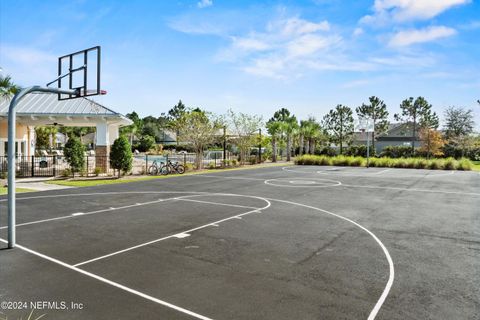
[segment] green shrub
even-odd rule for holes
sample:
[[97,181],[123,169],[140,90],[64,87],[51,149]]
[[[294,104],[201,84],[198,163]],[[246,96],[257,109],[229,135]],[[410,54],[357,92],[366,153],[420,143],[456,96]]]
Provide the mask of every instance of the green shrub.
[[426,159],[420,158],[416,158],[414,162],[414,165],[416,169],[424,169],[428,168],[428,161]]
[[405,158],[412,157],[412,147],[408,146],[386,146],[382,151],[379,156],[382,157],[387,157],[396,159],[397,158]]
[[[344,154],[344,155],[348,156],[352,156],[367,157],[367,146],[365,145],[353,145],[345,149]],[[374,155],[375,157],[375,149],[370,146],[368,152],[369,150],[369,156],[373,157]]]
[[393,167],[398,168],[407,168],[407,160],[403,158],[399,158],[401,159],[396,159],[394,162]]
[[237,166],[238,165],[238,161],[235,159],[231,160],[232,167],[233,166]]
[[194,169],[194,165],[190,163],[186,163],[185,166],[184,165],[186,171],[190,171]]
[[66,178],[72,176],[72,170],[71,172],[70,168],[66,168],[62,171],[61,176]]
[[322,165],[329,166],[333,165],[332,159],[331,157],[323,156],[321,157],[320,157],[319,161],[319,165]]
[[100,167],[95,167],[94,170],[95,177],[96,176],[98,177],[102,172],[103,174],[103,169]]
[[118,171],[118,176],[120,177],[122,171],[125,173],[129,172],[132,169],[133,157],[130,144],[125,136],[121,136],[115,140],[110,152],[110,163],[112,167]]
[[350,162],[350,160],[349,162],[350,157],[346,157],[346,156],[341,155],[332,158],[332,164],[336,166],[348,166]]
[[304,156],[296,157],[294,161],[295,164],[304,165],[311,165],[315,164],[315,158],[317,157],[310,155],[302,155]]
[[461,158],[457,163],[457,169],[460,170],[472,170],[473,166],[473,164],[470,160],[466,158]]
[[357,166],[355,167],[364,166],[366,165],[366,161],[363,157],[357,156],[355,157],[353,157],[350,163],[351,166]]
[[376,167],[377,165],[377,159],[379,158],[370,158],[368,163],[369,167]]
[[438,170],[443,170],[445,165],[444,160],[442,159],[433,159],[429,161],[429,169]]
[[[369,167],[383,167],[429,169],[441,169],[452,170],[456,169],[461,170],[470,170],[474,167],[472,163],[467,157],[460,160],[456,160],[452,158],[445,159],[433,159],[429,160],[422,158],[404,158],[394,159],[386,157],[380,158],[370,158],[369,163]],[[304,165],[324,165],[347,166],[366,166],[366,159],[362,157],[340,156],[333,157],[321,156],[304,155],[296,158],[295,160],[295,164]]]
[[141,152],[148,152],[155,144],[155,138],[149,135],[142,135],[138,143],[134,147],[140,151]]
[[72,173],[80,172],[84,169],[85,165],[85,156],[84,158],[85,147],[78,138],[74,137],[70,137],[66,144],[65,143],[64,152],[65,158],[69,165]]
[[215,169],[216,167],[215,162],[210,162],[208,166],[208,169]]
[[336,149],[332,147],[328,146],[324,147],[322,147],[315,149],[315,155],[323,155],[333,157],[337,155]]
[[456,168],[456,162],[454,158],[448,157],[450,158],[445,159],[444,162],[444,169],[447,170],[455,170]]

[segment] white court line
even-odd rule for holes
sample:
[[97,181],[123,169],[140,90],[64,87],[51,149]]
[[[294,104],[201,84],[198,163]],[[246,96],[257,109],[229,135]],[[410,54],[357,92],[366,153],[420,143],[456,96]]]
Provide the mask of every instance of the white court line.
[[[215,195],[236,196],[261,199],[269,203],[263,208],[231,217],[206,225],[196,228],[190,230],[193,231],[218,223],[232,219],[238,219],[245,215],[265,209],[271,206],[271,202],[269,200],[292,204],[316,210],[337,217],[353,224],[368,233],[379,244],[387,258],[389,265],[389,279],[386,286],[379,299],[370,313],[368,320],[373,320],[383,304],[392,286],[394,278],[394,268],[393,261],[387,249],[379,239],[370,231],[364,227],[350,219],[322,209],[294,202],[283,200],[244,195],[225,194],[201,192],[176,192],[179,193],[185,193],[189,194],[196,193],[199,195]],[[182,312],[195,316],[200,319],[210,319],[194,313],[190,311],[170,304],[164,301],[160,300],[106,279],[77,268],[79,264],[72,266],[19,245],[16,246],[21,249],[66,267],[117,287],[121,289],[138,295],[144,298],[161,304]],[[107,193],[83,194],[83,196],[88,195],[132,193],[142,193],[140,192],[110,192]],[[53,196],[39,196],[37,197],[29,197],[32,198],[47,198]],[[188,231],[182,233],[173,235],[175,238]],[[157,192],[150,192],[153,193],[168,193],[166,192],[159,191]],[[1,239],[0,240],[7,243],[5,240]]]
[[384,169],[386,170],[382,170],[373,174],[378,175],[392,170],[390,169]]
[[[69,269],[75,271],[92,278],[135,295],[164,306],[170,308],[198,319],[207,320],[214,320],[189,310],[159,299],[110,280],[92,273],[76,267],[59,260],[51,257],[17,244],[16,247],[22,250],[39,257]],[[9,243],[5,240],[0,238],[0,242]]]
[[[253,210],[226,218],[205,224],[198,227],[187,230],[171,235],[157,239],[137,245],[105,255],[81,262],[74,265],[75,267],[110,257],[130,251],[136,249],[156,243],[162,241],[172,238],[176,238],[183,237],[180,235],[186,234],[190,234],[195,231],[209,227],[214,226],[218,226],[220,223],[240,217],[253,213],[258,213],[262,210],[269,208],[271,204],[268,200],[261,198],[267,202],[266,206],[261,208],[257,208]],[[257,198],[261,197],[254,197]]]
[[175,200],[185,201],[201,203],[208,204],[212,204],[216,205],[234,207],[250,209],[254,209],[258,210],[259,208],[254,207],[246,206],[231,204],[220,203],[212,202],[208,201],[196,200],[185,198],[181,197],[183,198],[175,198]]
[[[16,227],[18,227],[36,224],[72,218],[101,213],[108,212],[135,207],[152,204],[158,203],[170,200],[176,200],[179,198],[175,197],[173,198],[169,198],[156,200],[143,203],[138,203],[131,205],[124,206],[116,208],[110,208],[98,210],[93,211],[84,213],[80,212],[75,213],[64,216],[40,220],[33,221],[24,223],[16,224]],[[0,230],[8,228],[8,226],[0,227]]]
[[193,178],[193,176],[198,177],[203,177],[216,178],[218,177],[231,179],[242,180],[251,180],[264,181],[265,179],[258,178],[240,177],[232,177],[228,176],[212,175],[201,174],[197,175],[192,175]]
[[[428,189],[421,189],[407,188],[393,187],[371,186],[360,185],[344,184],[343,183],[338,187],[353,188],[361,188],[382,189],[397,190],[401,191],[414,192],[437,193],[442,194],[454,194],[472,196],[480,196],[480,193],[457,192],[451,191],[434,190]],[[227,177],[219,176],[216,178],[225,179],[230,179]],[[445,174],[447,175],[451,174],[455,171],[452,171],[452,173]],[[301,172],[304,173],[310,173],[308,172]],[[259,180],[257,179],[251,179],[254,180]],[[202,176],[200,175],[195,175],[198,176]],[[289,178],[285,178],[283,179],[287,179]],[[305,186],[303,187],[307,187],[309,186]],[[249,178],[244,178],[247,179]]]
[[[277,179],[269,179],[264,181],[265,184],[268,185],[279,187],[300,188],[306,188],[304,187],[311,188],[319,188],[334,187],[342,185],[343,184],[339,181],[327,179],[321,179],[315,178],[307,180],[298,179],[296,180],[297,182],[314,180],[321,182],[326,182],[333,183],[335,184],[316,184],[318,183],[302,185],[299,183],[292,183],[291,179],[287,178],[279,178]],[[282,182],[280,181],[285,181],[291,183],[289,184],[275,184],[275,182]]]
[[372,186],[358,185],[352,185],[342,184],[342,187],[351,188],[359,188],[380,189],[392,190],[405,191],[414,192],[435,193],[446,194],[465,195],[476,196],[480,196],[480,193],[457,192],[455,191],[445,191],[426,189],[405,188],[395,187]]
[[266,198],[266,200],[276,201],[305,207],[325,213],[341,219],[353,224],[363,230],[371,236],[377,243],[381,247],[388,262],[389,266],[389,278],[383,292],[374,307],[371,311],[369,315],[368,320],[373,320],[382,306],[393,284],[394,278],[394,266],[393,261],[388,250],[378,237],[372,232],[358,223],[350,219],[334,213],[318,208],[294,202],[269,198]]
[[[368,170],[367,168],[359,167],[335,167],[338,168],[347,168],[351,169],[347,171],[322,170],[310,171],[292,170],[287,167],[283,167],[282,170],[288,172],[300,173],[305,174],[309,174],[316,173],[324,175],[333,175],[345,177],[367,177],[374,176],[378,174],[383,173],[387,171],[391,171],[395,170],[395,173],[405,170],[401,176],[396,175],[390,176],[384,176],[383,178],[422,178],[431,178],[452,175],[457,171],[449,171],[445,173],[444,170],[413,169],[388,168],[388,169],[373,173],[368,173],[365,171],[365,174],[359,174],[353,171]],[[419,172],[423,173],[423,175],[411,175],[409,170],[424,170]],[[439,171],[443,172],[433,174]]]

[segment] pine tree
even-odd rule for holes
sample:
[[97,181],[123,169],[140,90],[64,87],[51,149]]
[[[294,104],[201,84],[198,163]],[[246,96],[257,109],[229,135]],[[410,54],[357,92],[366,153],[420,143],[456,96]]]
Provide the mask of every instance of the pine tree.
[[324,116],[323,123],[323,127],[326,129],[330,136],[331,141],[340,146],[340,154],[344,153],[343,152],[343,146],[346,144],[350,144],[353,138],[354,126],[353,111],[347,106],[342,105],[338,105],[335,109],[330,110],[328,114]]
[[367,118],[371,120],[373,124],[372,141],[372,147],[375,151],[375,134],[381,134],[387,131],[389,126],[388,115],[387,107],[383,100],[380,100],[377,96],[373,96],[369,98],[370,104],[362,104],[362,106],[357,107],[356,110],[357,116],[363,118]]

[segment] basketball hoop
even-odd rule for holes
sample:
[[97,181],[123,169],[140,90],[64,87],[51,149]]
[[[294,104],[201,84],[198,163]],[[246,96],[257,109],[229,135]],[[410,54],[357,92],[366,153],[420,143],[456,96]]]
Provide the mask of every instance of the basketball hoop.
[[58,94],[58,100],[65,100],[96,95],[102,95],[106,94],[106,90],[101,90],[100,85],[100,64],[101,50],[100,45],[62,56],[58,58],[58,77],[54,80],[48,83],[47,86],[48,87],[56,82],[58,89],[63,89],[74,90],[75,94]]

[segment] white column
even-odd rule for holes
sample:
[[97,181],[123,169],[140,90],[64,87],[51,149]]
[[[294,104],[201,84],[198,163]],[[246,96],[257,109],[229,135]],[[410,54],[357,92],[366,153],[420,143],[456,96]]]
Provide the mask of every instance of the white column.
[[34,156],[35,154],[35,142],[36,144],[35,138],[36,140],[35,131],[35,127],[28,127],[29,133],[28,132],[29,141],[27,141],[27,154],[30,156]]
[[109,125],[108,132],[109,130],[109,145],[113,145],[114,141],[119,137],[119,129],[118,125]]
[[109,132],[109,127],[107,123],[97,123],[96,126],[96,146],[108,146],[110,145]]

